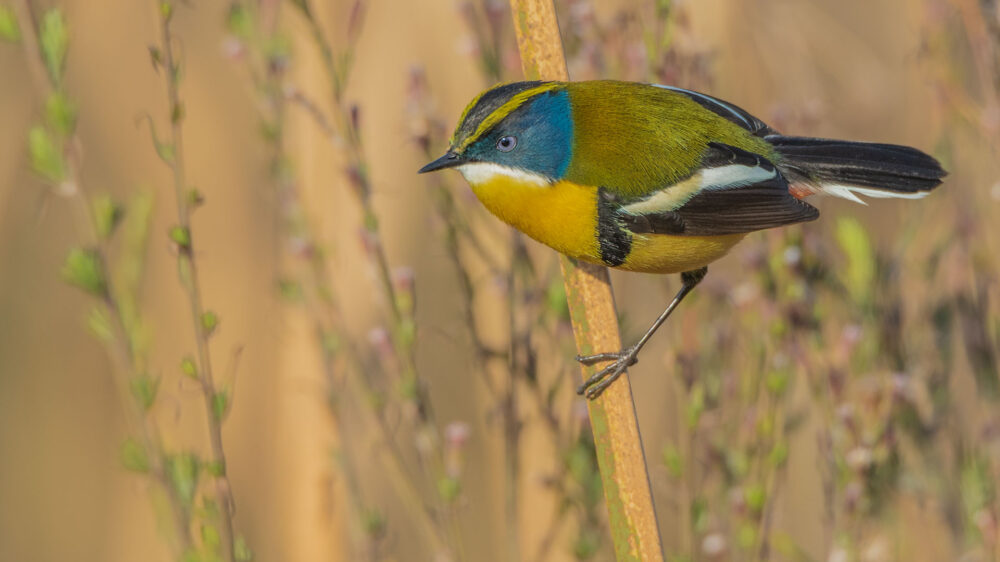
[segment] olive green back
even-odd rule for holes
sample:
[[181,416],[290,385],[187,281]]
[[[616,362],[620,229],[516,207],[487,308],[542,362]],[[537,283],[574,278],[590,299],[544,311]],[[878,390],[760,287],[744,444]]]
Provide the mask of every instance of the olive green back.
[[773,160],[775,153],[767,142],[735,124],[708,110],[684,95],[667,89],[637,83],[609,81],[567,83],[572,108],[574,135],[572,157],[564,179],[580,184],[603,187],[625,197],[639,197],[673,184],[691,175],[696,169],[710,141],[738,147]]

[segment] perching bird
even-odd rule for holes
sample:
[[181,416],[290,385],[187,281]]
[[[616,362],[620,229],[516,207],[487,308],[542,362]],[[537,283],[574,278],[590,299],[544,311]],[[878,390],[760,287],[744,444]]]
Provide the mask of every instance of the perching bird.
[[465,108],[446,154],[420,169],[421,173],[453,167],[460,171],[489,212],[536,240],[572,258],[628,271],[681,274],[683,287],[638,343],[617,352],[577,357],[585,365],[611,361],[577,390],[593,399],[636,361],[639,351],[680,302],[705,275],[708,264],[720,258],[749,232],[817,219],[819,211],[801,199],[812,194],[828,194],[863,203],[858,196],[918,199],[940,184],[946,173],[934,158],[914,148],[896,145],[784,136],[739,107],[708,95],[673,87],[614,81],[536,82],[500,84],[480,94]]

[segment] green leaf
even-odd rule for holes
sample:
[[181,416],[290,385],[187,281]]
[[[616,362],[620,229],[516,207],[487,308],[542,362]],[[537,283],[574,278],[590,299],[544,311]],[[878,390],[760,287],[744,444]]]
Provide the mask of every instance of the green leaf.
[[239,38],[244,39],[250,38],[253,33],[254,24],[252,16],[244,5],[239,2],[235,2],[230,5],[226,20],[226,25],[229,32]]
[[69,38],[68,31],[61,9],[55,8],[47,11],[43,16],[39,29],[39,42],[41,51],[45,64],[53,83],[61,84]]
[[184,119],[185,113],[185,108],[182,102],[178,101],[178,102],[174,104],[171,110],[171,122],[174,124],[178,123]]
[[703,497],[697,496],[691,499],[689,510],[692,525],[696,531],[701,532],[705,530],[710,520],[710,512],[707,500]]
[[189,189],[186,195],[186,201],[189,208],[194,209],[201,206],[204,202],[204,197],[199,190],[193,188]]
[[451,502],[457,499],[461,492],[461,483],[457,478],[446,476],[438,480],[438,492],[440,497],[447,502]]
[[994,484],[991,476],[988,462],[978,457],[974,456],[964,460],[961,467],[960,483],[961,495],[968,516],[972,517],[975,513],[991,504],[994,498]]
[[291,302],[300,302],[303,297],[303,290],[301,285],[294,279],[278,279],[278,287],[279,295],[284,301]]
[[226,472],[224,463],[220,461],[213,461],[205,464],[205,469],[208,474],[216,478],[224,476]]
[[21,35],[16,16],[11,8],[6,5],[0,5],[0,39],[11,42],[16,42],[20,41]]
[[745,500],[748,506],[753,512],[758,513],[762,512],[766,502],[766,492],[764,488],[761,484],[752,484],[745,489]]
[[292,4],[299,8],[307,18],[311,18],[312,14],[310,6],[307,0],[291,0]]
[[700,385],[696,385],[691,390],[686,411],[687,424],[689,428],[696,428],[705,409],[705,399],[704,388]]
[[744,550],[752,548],[756,544],[757,538],[757,530],[755,526],[748,522],[743,522],[740,526],[737,533],[737,544]]
[[581,531],[581,533],[576,539],[573,544],[573,554],[576,560],[586,560],[594,558],[599,551],[600,547],[600,537],[595,533],[591,531]]
[[77,109],[75,105],[63,91],[54,91],[46,101],[45,113],[47,122],[52,129],[65,136],[71,135],[75,129],[76,123]]
[[210,336],[216,329],[219,323],[219,318],[215,312],[209,310],[202,313],[200,320],[202,329],[206,336]]
[[848,260],[847,266],[844,271],[844,281],[847,288],[853,298],[860,302],[865,303],[869,302],[869,296],[875,273],[875,257],[871,242],[866,230],[859,221],[851,217],[838,217],[836,229],[836,236],[838,243]]
[[166,458],[166,470],[172,487],[183,504],[188,508],[192,505],[197,486],[198,472],[198,459],[193,453],[182,453],[175,455],[171,455]]
[[776,396],[783,396],[787,389],[790,379],[788,373],[780,371],[774,371],[767,375],[765,383],[767,388],[770,393]]
[[216,392],[212,398],[212,405],[213,415],[216,421],[223,421],[229,409],[229,394],[227,390],[223,389]]
[[148,122],[150,129],[150,133],[153,144],[157,154],[163,162],[169,165],[173,165],[175,160],[175,150],[173,145],[167,142],[161,140],[157,132],[155,124],[151,116],[145,114],[145,118]]
[[134,377],[130,382],[130,389],[133,396],[136,399],[143,411],[148,412],[154,404],[158,390],[160,380],[152,377],[145,373],[143,373]]
[[191,237],[190,230],[182,226],[173,226],[169,231],[168,235],[171,241],[178,245],[177,246],[183,250],[189,250],[191,246]]
[[151,45],[148,48],[151,63],[155,71],[159,72],[159,69],[163,62],[163,58],[162,53],[158,47]]
[[128,438],[121,445],[119,454],[123,467],[131,472],[145,473],[149,471],[150,465],[147,452],[142,444],[132,438]]
[[207,548],[213,551],[217,551],[221,543],[220,535],[216,527],[210,524],[203,524],[201,528],[201,536],[203,545]]
[[782,440],[777,442],[774,446],[769,455],[769,462],[775,467],[783,466],[787,459],[788,458],[789,450],[787,442]]
[[124,217],[124,210],[122,206],[117,203],[108,195],[99,195],[93,199],[92,204],[95,226],[99,237],[103,240],[109,239]]
[[683,475],[684,469],[684,462],[681,454],[675,446],[669,444],[664,447],[663,454],[663,461],[670,475],[675,478],[678,478]]
[[234,541],[234,556],[237,562],[248,562],[252,561],[254,556],[244,536],[238,535]]
[[372,537],[382,537],[386,528],[386,518],[378,509],[364,509],[362,515],[362,526],[366,534]]
[[64,263],[61,273],[65,281],[95,296],[104,297],[107,293],[107,286],[102,261],[96,250],[75,248],[69,253]]
[[173,15],[173,4],[169,1],[165,0],[160,2],[160,15],[165,21],[169,22]]
[[87,322],[88,327],[92,334],[100,341],[106,343],[112,341],[114,337],[111,321],[105,309],[101,306],[94,306],[88,315]]
[[198,373],[197,366],[194,359],[189,356],[185,356],[181,361],[180,367],[183,374],[193,379],[197,380],[199,377]]
[[33,170],[50,182],[58,184],[64,180],[66,175],[64,159],[60,148],[49,132],[44,126],[36,125],[30,129],[28,137],[28,144],[31,163]]

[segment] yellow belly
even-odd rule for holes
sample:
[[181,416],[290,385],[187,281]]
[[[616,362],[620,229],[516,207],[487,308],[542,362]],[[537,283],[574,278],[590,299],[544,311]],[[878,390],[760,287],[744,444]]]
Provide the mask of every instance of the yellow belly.
[[622,265],[616,268],[631,271],[653,273],[677,273],[699,269],[722,257],[738,242],[743,238],[744,234],[737,234],[714,236],[675,236],[659,234],[646,235],[642,234],[633,234],[632,243],[632,250]]
[[[570,257],[602,265],[597,234],[597,188],[564,181],[548,183],[538,178],[523,174],[483,173],[461,170],[479,199],[491,213],[532,238]],[[703,267],[721,257],[745,235],[740,234],[717,236],[682,236],[634,234],[630,253],[625,262],[616,269],[652,273],[678,273]]]

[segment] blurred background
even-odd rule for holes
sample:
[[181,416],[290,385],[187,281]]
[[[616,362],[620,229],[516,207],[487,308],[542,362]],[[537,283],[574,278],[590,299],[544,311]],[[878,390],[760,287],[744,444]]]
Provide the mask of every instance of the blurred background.
[[[573,393],[578,374],[557,264],[551,251],[514,234],[482,210],[458,174],[415,175],[415,170],[442,151],[464,104],[487,85],[521,76],[509,9],[504,1],[222,0],[206,1],[0,0],[0,559],[24,561],[245,560],[607,560],[613,557],[584,402]],[[630,372],[664,545],[670,560],[997,560],[1000,467],[1000,220],[997,144],[1000,127],[1000,10],[991,0],[700,0],[555,1],[572,79],[612,78],[675,84],[731,100],[786,133],[910,144],[938,156],[951,174],[942,188],[921,201],[818,202],[820,221],[752,235],[716,266]],[[678,288],[677,278],[615,273],[613,277],[625,341],[640,334]]]

